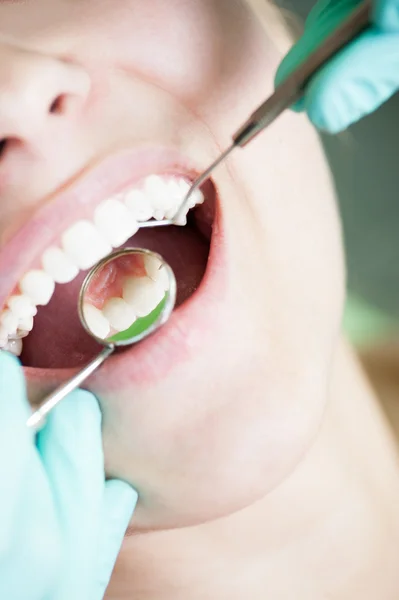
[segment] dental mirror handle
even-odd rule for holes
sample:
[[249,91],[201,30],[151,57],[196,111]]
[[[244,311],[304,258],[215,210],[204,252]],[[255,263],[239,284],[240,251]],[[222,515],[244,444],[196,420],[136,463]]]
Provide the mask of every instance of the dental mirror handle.
[[68,381],[61,385],[49,395],[45,399],[41,405],[29,418],[26,423],[29,428],[39,429],[46,416],[55,406],[71,392],[82,384],[115,350],[115,346],[111,344],[104,347],[100,354],[89,363],[78,373]]
[[371,20],[372,4],[371,0],[364,0],[339,27],[334,30],[282,83],[278,85],[274,93],[262,104],[256,110],[237,132],[233,137],[234,142],[233,147],[243,147],[251,141],[270,124],[285,110],[289,108],[302,97],[306,86],[312,76],[330,59],[369,26]]

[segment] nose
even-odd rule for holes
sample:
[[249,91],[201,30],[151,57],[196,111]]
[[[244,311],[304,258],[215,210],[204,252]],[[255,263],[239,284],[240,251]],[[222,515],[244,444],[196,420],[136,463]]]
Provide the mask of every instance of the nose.
[[87,98],[90,87],[90,80],[88,74],[80,67],[61,60],[9,45],[0,44],[0,147],[5,145],[9,140],[21,142],[29,145],[53,131],[54,119],[65,120],[71,119]]

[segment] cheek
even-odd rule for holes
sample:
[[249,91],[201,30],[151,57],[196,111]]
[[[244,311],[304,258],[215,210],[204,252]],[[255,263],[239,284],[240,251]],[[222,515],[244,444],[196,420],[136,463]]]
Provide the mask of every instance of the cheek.
[[322,375],[316,380],[309,380],[297,364],[286,362],[287,356],[278,361],[279,348],[273,348],[247,319],[247,330],[254,333],[237,340],[236,332],[222,331],[222,342],[215,343],[214,353],[198,362],[188,375],[181,374],[178,381],[165,382],[158,390],[122,392],[117,398],[101,398],[104,418],[104,444],[108,474],[128,480],[138,491],[141,499],[132,524],[138,530],[172,528],[192,525],[225,516],[254,503],[278,485],[295,467],[315,437],[324,407],[326,380]]
[[[263,389],[253,390],[238,383],[233,390],[219,386],[219,392],[229,399],[224,410],[212,412],[193,423],[186,419],[174,429],[166,429],[154,422],[144,442],[131,449],[131,438],[136,435],[135,425],[124,425],[112,431],[105,422],[104,439],[107,461],[107,474],[127,480],[139,491],[140,501],[134,517],[134,528],[138,530],[161,529],[189,526],[223,517],[251,505],[262,498],[279,484],[294,470],[314,438],[320,422],[320,402],[316,410],[309,411],[309,402],[303,403],[304,409],[291,411],[284,398],[279,408],[268,402],[270,396],[278,397],[272,385],[264,384]],[[295,393],[295,405],[299,406],[309,390],[291,388],[286,392]],[[192,399],[204,401],[202,394],[194,393]],[[125,449],[123,456],[119,454],[121,447]],[[181,402],[182,398],[175,398],[175,402]],[[117,449],[112,447],[117,441]]]
[[[264,304],[269,326],[274,327],[276,337],[292,345],[292,353],[298,357],[303,356],[303,348],[323,364],[329,356],[339,328],[344,297],[344,266],[341,231],[331,176],[317,135],[304,117],[287,112],[237,158],[236,176],[245,189],[248,207],[244,228],[256,238],[258,263],[262,265],[261,275],[264,292]],[[243,224],[242,207],[237,206],[232,222]],[[231,241],[232,248],[239,232],[236,226]]]
[[214,345],[174,380],[166,381],[159,390],[138,394],[132,391],[115,398],[103,398],[106,453],[109,472],[125,478],[138,488],[142,498],[133,522],[138,529],[184,526],[213,519],[240,509],[256,501],[273,489],[292,472],[316,437],[328,397],[331,358],[338,335],[343,298],[343,273],[340,234],[329,177],[316,136],[302,118],[287,116],[261,140],[233,160],[235,185],[224,189],[230,205],[225,211],[225,241],[229,258],[229,300],[231,316]]

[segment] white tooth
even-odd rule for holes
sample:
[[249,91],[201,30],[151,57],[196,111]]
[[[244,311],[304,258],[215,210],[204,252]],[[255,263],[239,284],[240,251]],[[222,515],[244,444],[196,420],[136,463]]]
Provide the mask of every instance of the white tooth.
[[145,267],[148,277],[154,281],[158,282],[162,287],[164,291],[168,291],[170,286],[169,276],[165,265],[163,261],[154,256],[149,255],[144,258]]
[[[184,179],[180,179],[176,181],[180,196],[180,198],[179,203],[184,202],[183,201],[187,195],[191,188],[191,183]],[[193,198],[194,194],[190,194],[190,198],[187,205],[187,209],[192,209],[195,205],[195,201]]]
[[34,322],[33,317],[26,317],[24,318],[19,320],[18,327],[18,331],[20,330],[30,332],[33,328]]
[[154,209],[158,209],[163,208],[164,203],[165,199],[165,189],[166,187],[165,182],[160,176],[154,175],[150,175],[145,179],[143,189],[146,196],[150,198],[152,205]]
[[161,176],[151,175],[145,180],[144,187],[144,192],[148,198],[149,198],[154,211],[154,218],[161,221],[165,216],[165,212],[172,208],[174,201],[173,196],[169,193],[168,184]]
[[205,199],[204,195],[200,189],[195,189],[197,190],[194,190],[191,196],[193,201],[193,206],[196,206],[204,203]]
[[105,339],[109,335],[110,329],[110,325],[108,321],[104,316],[101,311],[91,304],[86,303],[83,308],[83,313],[88,327],[92,333],[96,336],[101,339]]
[[28,317],[34,317],[37,313],[37,309],[28,296],[24,295],[15,295],[10,297],[7,303],[9,307],[13,313],[18,319],[22,319]]
[[59,248],[54,246],[47,249],[42,256],[42,265],[44,270],[56,283],[61,284],[68,283],[74,279],[78,275],[79,271],[78,267],[70,261],[64,251]]
[[47,305],[53,294],[55,287],[54,281],[48,274],[41,270],[31,270],[26,273],[19,282],[19,286],[22,292],[36,305]]
[[29,331],[22,330],[18,328],[17,332],[15,334],[11,334],[8,339],[11,341],[25,338],[26,337],[29,335]]
[[[204,202],[204,196],[200,189],[196,188],[191,194],[187,206],[190,209]],[[180,178],[177,182],[180,192],[181,197],[180,202],[182,202],[188,193],[191,188],[192,184],[186,180]]]
[[17,329],[18,325],[18,319],[9,309],[5,309],[0,315],[0,326],[2,333],[2,338],[5,331],[9,335],[15,333]]
[[8,332],[6,328],[2,326],[0,326],[0,348],[2,348],[7,344],[8,340]]
[[125,196],[124,201],[127,207],[135,220],[139,222],[149,221],[153,216],[153,208],[150,200],[141,190],[135,189],[128,192]]
[[170,282],[168,273],[166,268],[164,264],[158,272],[156,279],[156,280],[160,286],[161,285],[163,289],[165,292],[169,290],[170,286]]
[[185,226],[187,223],[187,212],[184,212],[182,213],[173,220],[174,224],[180,226]]
[[157,209],[155,210],[154,211],[154,218],[158,221],[160,221],[164,219],[165,217],[165,211],[162,209]]
[[8,351],[16,356],[20,356],[22,352],[23,347],[23,343],[21,339],[17,339],[13,340],[9,340],[7,344],[4,346],[4,350]]
[[136,320],[134,309],[121,298],[115,297],[109,299],[104,305],[102,312],[114,329],[119,332],[124,331],[130,327]]
[[85,220],[81,220],[70,227],[62,236],[62,246],[69,259],[82,270],[89,269],[97,262],[112,251],[112,247],[103,237],[90,221]]
[[113,247],[118,247],[123,244],[136,233],[139,227],[137,222],[127,207],[119,200],[112,198],[101,203],[96,209],[94,215],[94,222],[96,227]]
[[190,189],[192,184],[187,180],[182,178],[175,180],[178,186],[180,193],[182,197],[186,196]]
[[168,219],[172,219],[184,198],[184,193],[182,193],[179,179],[173,178],[168,183],[168,190],[167,192],[169,200],[169,206],[165,212],[165,217]]
[[156,282],[152,281],[149,277],[129,277],[125,279],[123,287],[123,298],[134,310],[138,317],[142,317],[151,313],[158,305],[164,297],[165,293],[161,286]]
[[159,270],[163,264],[162,260],[161,260],[155,256],[151,255],[145,255],[144,259],[144,263],[145,269],[149,278],[155,280]]

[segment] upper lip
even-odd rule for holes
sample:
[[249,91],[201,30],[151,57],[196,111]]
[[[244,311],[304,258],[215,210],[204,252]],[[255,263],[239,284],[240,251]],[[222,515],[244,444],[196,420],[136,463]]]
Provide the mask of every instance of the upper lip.
[[125,150],[99,161],[93,166],[87,169],[73,181],[51,196],[37,211],[2,248],[0,254],[0,308],[13,291],[17,282],[29,268],[40,268],[39,260],[44,250],[56,241],[70,225],[80,219],[91,218],[95,208],[100,202],[150,174],[157,173],[171,173],[195,179],[199,170],[193,166],[193,162],[174,149],[160,147],[150,147]]
[[[99,203],[150,174],[170,173],[195,180],[200,171],[194,162],[175,150],[162,147],[126,150],[106,158],[87,170],[55,194],[39,208],[35,214],[0,251],[0,307],[13,291],[17,282],[28,269],[38,267],[40,258],[44,250],[56,241],[71,224],[82,218],[90,218]],[[209,336],[213,337],[216,324],[213,317],[219,313],[215,304],[221,302],[225,287],[221,271],[223,260],[220,214],[216,209],[208,266],[204,279],[196,293],[172,314],[170,320],[156,335],[157,344],[153,344],[151,339],[142,341],[139,346],[128,351],[131,356],[135,355],[134,362],[135,369],[129,371],[129,380],[142,383],[162,377],[171,367],[193,357]],[[28,367],[24,369],[30,383],[30,400],[34,402],[42,398],[43,391],[50,390],[72,376],[79,369],[41,369]],[[111,357],[98,373],[91,377],[90,389],[97,391],[114,385],[126,375],[124,355]],[[38,392],[34,391],[37,383]]]

